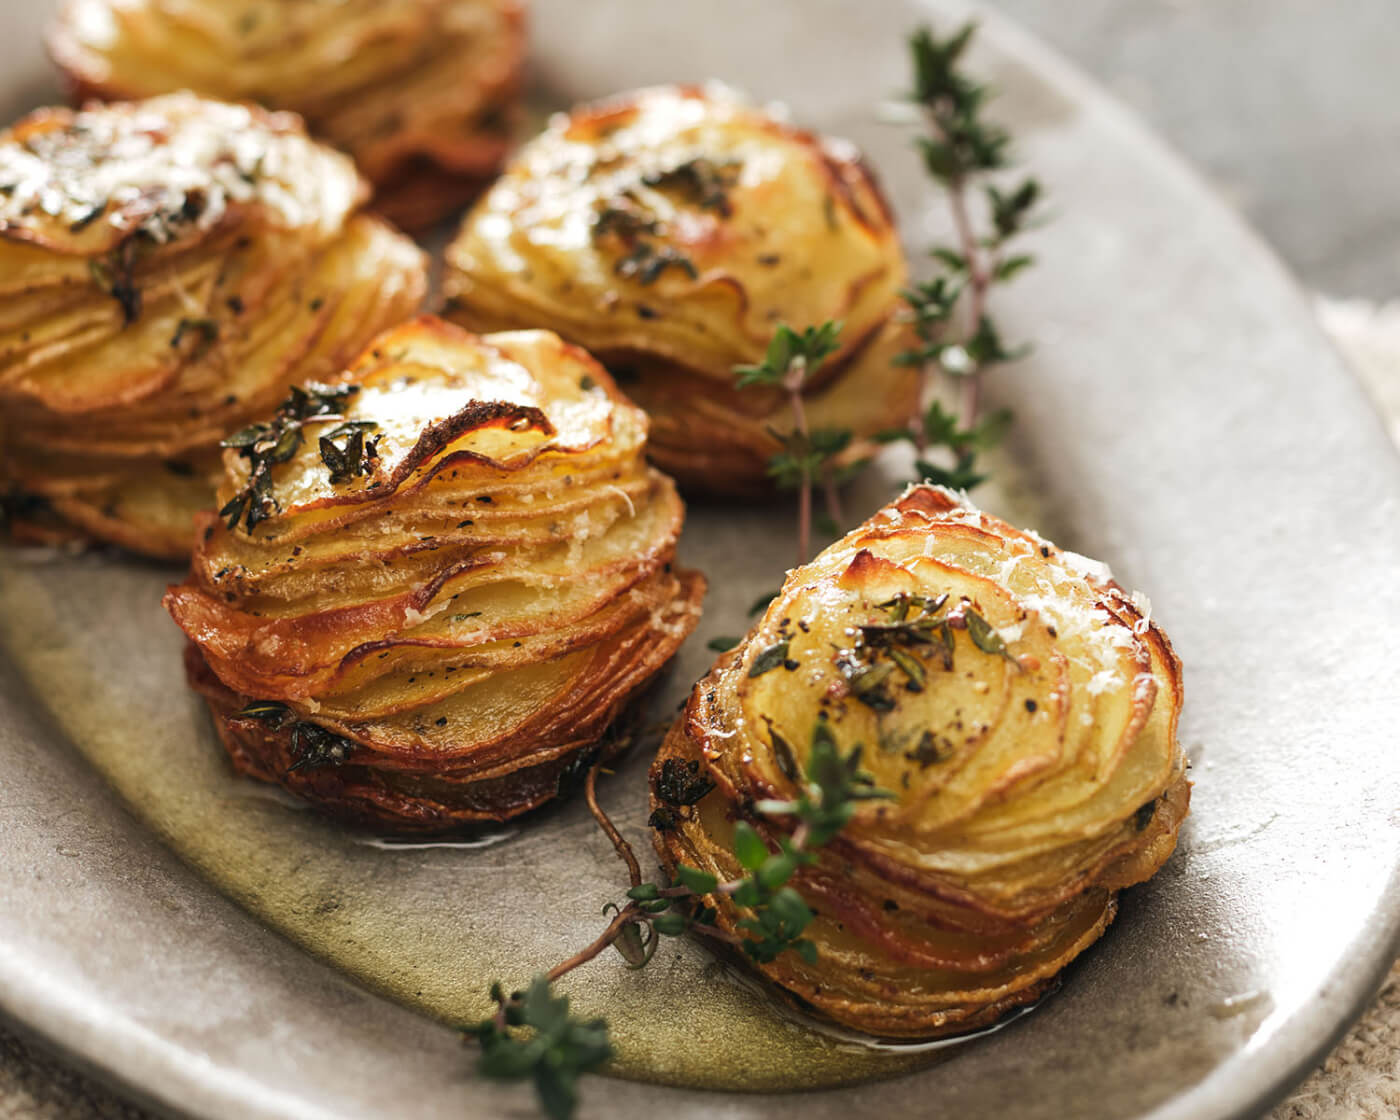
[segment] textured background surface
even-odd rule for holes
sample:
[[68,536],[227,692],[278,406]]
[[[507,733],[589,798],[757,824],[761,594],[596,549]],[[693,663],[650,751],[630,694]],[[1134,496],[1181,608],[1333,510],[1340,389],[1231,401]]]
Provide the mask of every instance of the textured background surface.
[[[1391,0],[1350,0],[1343,6],[1307,0],[1047,0],[1001,0],[999,6],[1075,59],[1131,105],[1192,159],[1276,246],[1310,286],[1327,293],[1382,301],[1399,296],[1400,226],[1393,217],[1400,192],[1400,122],[1391,93],[1400,65],[1400,37]],[[1400,1110],[1400,1000],[1394,979],[1379,1003],[1321,1070],[1275,1113],[1277,1120],[1392,1117]],[[36,1053],[20,1040],[0,1031],[0,1118],[135,1117],[144,1115]],[[1400,375],[1390,340],[1400,334],[1400,317],[1352,305],[1330,308],[1327,318],[1369,365],[1382,395],[1400,396]]]
[[1330,294],[1386,300],[1400,296],[1400,117],[1394,105],[1400,73],[1400,26],[1392,0],[1085,0],[989,0],[1076,62],[1134,109],[1203,171],[1281,253],[1308,285]]

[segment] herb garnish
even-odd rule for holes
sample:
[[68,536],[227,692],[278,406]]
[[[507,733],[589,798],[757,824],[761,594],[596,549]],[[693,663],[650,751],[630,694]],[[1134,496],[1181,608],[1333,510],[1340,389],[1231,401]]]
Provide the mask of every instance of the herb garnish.
[[[1007,191],[986,178],[1008,166],[1010,137],[1006,130],[981,118],[990,91],[961,72],[958,65],[976,29],[970,22],[948,38],[940,41],[928,28],[919,29],[909,40],[915,81],[907,99],[920,107],[930,133],[917,139],[927,173],[945,189],[957,237],[956,246],[937,246],[930,252],[940,274],[903,292],[905,314],[920,343],[895,359],[902,364],[917,366],[922,371],[921,414],[906,428],[882,434],[884,441],[908,440],[914,444],[919,480],[970,490],[986,479],[977,466],[977,455],[1000,441],[1011,421],[1007,411],[980,417],[981,385],[988,369],[1021,357],[1025,349],[1008,347],[987,308],[991,286],[1009,280],[1034,262],[1030,255],[1005,253],[1007,243],[1023,230],[1042,193],[1037,180],[1028,177]],[[959,403],[954,413],[932,397],[939,375],[956,386]],[[980,184],[989,231],[976,231],[969,193]]]
[[813,429],[808,426],[803,395],[808,379],[820,369],[823,362],[840,349],[841,323],[828,321],[818,326],[805,328],[800,334],[785,323],[778,326],[759,364],[735,366],[736,387],[742,389],[753,386],[779,388],[787,393],[794,424],[792,431],[768,430],[780,447],[768,462],[768,473],[782,489],[797,489],[799,498],[797,565],[805,563],[809,556],[812,522],[812,493],[815,483],[821,483],[830,522],[838,525],[841,520],[838,486],[865,466],[864,462],[838,466],[838,457],[849,448],[853,437],[849,429],[824,428]]
[[89,259],[89,271],[94,283],[118,303],[123,315],[123,326],[129,326],[140,318],[143,303],[142,294],[135,280],[135,269],[143,248],[149,242],[139,237],[139,230],[104,257]]
[[[526,990],[506,997],[498,984],[490,992],[498,1008],[496,1015],[476,1025],[472,1031],[482,1050],[478,1071],[488,1078],[505,1081],[531,1079],[544,1112],[553,1120],[569,1120],[577,1104],[576,1081],[581,1074],[591,1072],[610,1058],[613,1052],[606,1023],[603,1019],[584,1020],[570,1013],[568,996],[554,996],[548,976],[536,976]],[[523,1027],[531,1032],[523,1039],[511,1031]]]
[[200,337],[194,348],[192,356],[198,358],[219,338],[219,325],[214,319],[206,317],[198,318],[181,318],[170,341],[171,349],[178,349],[188,334],[195,333]]
[[[347,421],[319,438],[319,448],[322,460],[330,472],[330,482],[336,484],[371,473],[379,459],[377,438],[366,441],[364,433],[377,429],[377,423],[369,420]],[[344,439],[346,443],[342,446],[336,444],[337,439]]]
[[703,210],[714,210],[723,218],[732,217],[733,208],[727,193],[737,180],[741,164],[736,160],[717,162],[705,156],[696,156],[674,167],[644,176],[642,182],[648,186],[659,189],[679,188],[688,200]]
[[[593,221],[592,236],[595,242],[607,237],[615,237],[626,251],[613,267],[617,275],[648,285],[655,283],[668,269],[678,270],[693,280],[698,278],[699,272],[693,260],[674,246],[659,243],[668,233],[666,224],[638,196],[635,188],[628,188],[598,211]],[[737,179],[739,165],[737,161],[716,162],[706,156],[696,156],[675,166],[643,175],[640,183],[656,190],[676,189],[691,203],[703,210],[712,210],[722,218],[732,217],[733,209],[727,193]]]
[[[353,741],[337,735],[320,725],[305,721],[292,722],[290,746],[291,764],[288,768],[290,773],[299,770],[341,765],[351,757],[356,745]],[[254,701],[231,715],[236,719],[254,719],[268,724],[279,731],[296,718],[289,705],[274,701]]]
[[788,659],[790,639],[784,639],[767,647],[758,654],[749,670],[748,676],[752,678],[760,676],[769,671],[785,664]]
[[596,239],[613,234],[626,241],[631,241],[645,234],[657,234],[662,232],[662,228],[655,218],[643,214],[635,209],[609,205],[599,211],[593,223],[593,237]]
[[984,653],[996,656],[1010,657],[1005,640],[1001,636],[981,615],[969,609],[963,612],[968,634],[975,646]]
[[317,724],[306,722],[298,722],[292,728],[290,750],[292,762],[288,769],[294,771],[341,765],[349,759],[355,748],[354,742],[331,732]]
[[649,242],[639,241],[628,254],[615,265],[616,273],[625,278],[636,278],[642,285],[649,285],[655,282],[666,269],[675,268],[685,273],[692,279],[698,278],[698,270],[689,258],[671,246],[657,246]]
[[[610,924],[588,947],[534,979],[527,990],[505,997],[500,983],[490,989],[496,1013],[464,1032],[482,1045],[479,1072],[496,1080],[532,1081],[544,1112],[554,1120],[568,1120],[577,1104],[577,1077],[600,1066],[612,1053],[606,1021],[571,1015],[567,999],[553,995],[552,983],[613,946],[631,967],[645,967],[663,936],[676,936],[689,931],[734,945],[757,962],[770,962],[791,949],[810,962],[816,959],[816,945],[802,935],[815,916],[799,892],[788,884],[801,868],[815,863],[817,852],[849,823],[860,801],[893,797],[860,769],[861,746],[843,756],[824,717],[814,724],[805,779],[795,800],[755,802],[752,812],[773,824],[775,851],[748,819],[736,824],[732,854],[745,874],[727,882],[710,872],[680,864],[669,883],[644,882],[634,850],[599,806],[596,797],[597,763],[590,769],[584,788],[589,807],[627,866],[631,883],[624,904],[609,903]],[[670,759],[662,766],[657,785],[658,797],[679,808],[652,814],[652,827],[669,831],[714,785],[699,773],[699,763]],[[705,902],[712,896],[725,896],[749,913],[737,923],[742,936],[716,926],[717,910]]]
[[660,220],[628,197],[628,206],[609,204],[600,210],[594,220],[592,235],[595,242],[609,236],[616,238],[628,252],[613,265],[616,275],[636,279],[643,285],[651,285],[669,268],[675,268],[686,273],[692,279],[698,278],[698,270],[690,259],[672,246],[658,244],[654,239],[665,236],[666,228]]
[[[305,440],[302,429],[305,422],[335,417],[342,412],[346,404],[360,389],[354,385],[331,386],[309,383],[302,387],[293,387],[271,422],[253,425],[229,436],[221,442],[221,447],[236,449],[250,464],[249,480],[218,513],[230,530],[236,529],[241,519],[247,532],[280,508],[271,493],[271,471],[273,466],[291,460]],[[365,450],[362,443],[356,464],[362,461]]]
[[655,785],[658,798],[672,806],[693,806],[716,787],[714,781],[700,774],[700,764],[695,759],[685,763],[677,759],[667,759],[663,764]]
[[896,706],[895,686],[914,693],[923,691],[927,683],[928,662],[936,659],[945,672],[953,668],[954,632],[965,629],[974,646],[986,654],[1003,657],[1019,666],[999,632],[965,600],[945,612],[950,597],[946,593],[934,597],[902,593],[882,603],[875,608],[886,613],[888,621],[861,625],[853,628],[855,640],[851,648],[838,651],[835,661],[856,700],[879,713],[891,712]]

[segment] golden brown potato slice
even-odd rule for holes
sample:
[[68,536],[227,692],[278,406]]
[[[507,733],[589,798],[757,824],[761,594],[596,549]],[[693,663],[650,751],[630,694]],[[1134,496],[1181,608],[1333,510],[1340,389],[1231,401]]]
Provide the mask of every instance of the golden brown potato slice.
[[[804,933],[817,948],[814,962],[788,951],[757,967],[780,988],[843,1024],[892,1037],[940,1036],[984,1025],[1047,992],[1064,966],[1099,936],[1114,916],[1116,890],[1151,876],[1169,856],[1190,799],[1184,761],[1174,733],[1182,696],[1179,666],[1166,638],[1102,568],[965,505],[947,490],[917,486],[790,576],[749,635],[698,684],[651,771],[657,849],[668,868],[687,863],[730,881],[744,874],[732,849],[736,822],[746,819],[775,851],[793,819],[763,815],[759,801],[802,793],[815,725],[821,722],[847,750],[861,746],[861,766],[892,799],[859,802],[853,819],[791,882],[817,915]],[[723,892],[707,897],[720,930],[743,938],[746,913]],[[703,794],[694,804],[677,803],[670,772],[686,766]]]
[[425,291],[425,257],[412,243],[380,221],[358,212],[368,189],[347,158],[307,139],[298,117],[180,95],[83,110],[41,109],[0,136],[0,484],[100,539],[155,556],[182,557],[193,547],[193,515],[213,504],[219,440],[275,407],[293,383],[334,379],[373,335],[415,311]]
[[607,727],[675,652],[696,623],[704,581],[672,562],[684,512],[671,481],[645,464],[646,418],[584,352],[546,332],[514,332],[480,338],[426,316],[381,334],[336,386],[311,386],[289,398],[272,418],[229,439],[218,517],[208,513],[188,581],[169,590],[165,605],[190,639],[190,681],[209,701],[223,740],[239,768],[349,817],[407,831],[444,829],[482,819],[504,819],[546,801],[584,762],[608,751]]
[[363,173],[376,185],[376,208],[404,228],[423,229],[462,205],[483,187],[505,158],[517,105],[525,38],[523,6],[516,0],[342,0],[332,3],[287,3],[274,0],[69,0],[50,29],[47,45],[78,98],[131,99],[187,90],[223,100],[249,101],[302,114],[313,134],[352,155]]
[[794,422],[784,395],[772,389],[735,389],[733,367],[760,361],[778,323],[801,329],[835,319],[844,323],[840,350],[810,378],[806,391],[813,423],[846,426],[858,436],[853,458],[869,451],[866,437],[903,423],[916,407],[916,374],[891,360],[910,345],[908,329],[896,316],[907,270],[891,214],[871,173],[848,145],[793,128],[719,88],[666,87],[643,90],[563,114],[524,148],[470,214],[447,253],[448,316],[477,331],[543,325],[591,350],[653,418],[651,457],[688,489],[714,493],[760,493],[772,487],[765,466],[779,445],[771,429],[789,430]]

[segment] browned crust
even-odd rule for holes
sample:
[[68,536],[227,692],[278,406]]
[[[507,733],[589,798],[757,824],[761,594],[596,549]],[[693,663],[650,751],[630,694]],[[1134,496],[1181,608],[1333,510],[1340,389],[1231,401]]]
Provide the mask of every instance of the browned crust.
[[[1145,734],[1153,704],[1165,705],[1166,720],[1155,724],[1153,744],[1170,744],[1169,772],[1146,805],[1107,805],[1087,843],[1067,831],[1063,856],[1040,846],[986,853],[1011,856],[1009,869],[953,874],[900,858],[898,845],[885,845],[882,835],[848,829],[819,851],[814,864],[799,869],[790,882],[818,916],[808,931],[818,947],[817,963],[809,965],[793,952],[754,967],[792,1000],[838,1022],[882,1037],[941,1037],[987,1025],[1052,989],[1064,967],[1102,935],[1115,914],[1117,891],[1152,877],[1172,853],[1190,802],[1190,785],[1174,734],[1180,701],[1180,666],[1167,639],[1113,581],[1083,575],[1089,598],[1144,643],[1134,650],[1133,700],[1114,727],[1108,754],[1117,757]],[[727,839],[735,821],[748,822],[774,851],[795,822],[761,815],[753,808],[759,799],[794,796],[784,778],[775,785],[758,759],[765,739],[736,726],[729,689],[761,645],[762,620],[743,645],[723,655],[695,688],[660,749],[651,769],[654,845],[669,873],[682,862],[728,879],[741,873]],[[949,520],[960,504],[947,490],[918,486],[878,513],[861,530],[869,541],[945,532],[960,541],[979,540],[990,550],[1023,541],[1049,561],[1059,550],[977,511]],[[809,567],[791,572],[784,592],[854,572],[856,590],[885,572],[880,556],[847,539],[839,554],[843,566]],[[668,805],[661,795],[664,767],[677,762],[695,767],[713,786],[694,807]],[[717,910],[717,928],[742,938],[745,913],[718,892],[703,901]],[[791,615],[794,606],[780,595],[769,611]],[[1035,869],[1048,850],[1056,853],[1046,875]],[[964,833],[956,847],[975,843]],[[763,717],[746,709],[745,720]]]
[[[493,111],[498,119],[474,131],[464,131],[450,140],[438,135],[431,144],[404,144],[384,168],[371,177],[374,187],[373,210],[407,233],[424,232],[469,205],[495,178],[508,156],[522,117],[519,100],[524,70],[528,19],[525,5],[515,0],[496,0],[505,24],[505,47],[493,62],[498,73],[492,84]],[[44,33],[44,47],[59,71],[70,103],[135,100],[160,92],[125,86],[98,71],[85,51],[77,47],[69,31],[71,0],[66,2]]]
[[294,771],[290,729],[234,716],[253,698],[233,692],[213,673],[193,642],[185,651],[186,670],[191,686],[205,697],[221,739],[236,769],[248,776],[277,785],[342,819],[396,833],[438,833],[474,824],[504,821],[539,807],[559,794],[561,785],[586,760],[609,757],[623,747],[623,740],[609,738],[608,729],[669,661],[697,620],[705,581],[696,572],[678,571],[682,591],[667,616],[671,626],[656,627],[646,622],[596,648],[593,668],[558,706],[538,715],[495,749],[464,756],[439,751],[411,757],[377,747],[370,736],[363,736],[349,762],[339,766]]

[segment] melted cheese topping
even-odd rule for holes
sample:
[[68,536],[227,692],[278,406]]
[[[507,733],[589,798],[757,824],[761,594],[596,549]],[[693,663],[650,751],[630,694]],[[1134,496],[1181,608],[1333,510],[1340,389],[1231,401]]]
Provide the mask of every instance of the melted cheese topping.
[[665,355],[691,369],[729,379],[734,362],[758,360],[778,321],[800,326],[837,318],[845,323],[843,343],[852,348],[894,308],[906,271],[892,221],[876,185],[851,148],[787,126],[723,88],[664,87],[642,91],[559,116],[525,149],[473,213],[449,253],[447,291],[468,317],[495,324],[534,318],[599,353],[614,349]]
[[159,245],[218,226],[233,205],[260,206],[270,224],[288,229],[312,226],[338,230],[364,193],[350,160],[309,142],[296,117],[176,94],[144,102],[97,107],[74,113],[64,110],[43,110],[0,135],[0,232],[16,238],[63,243],[87,232],[90,240],[139,232]]

